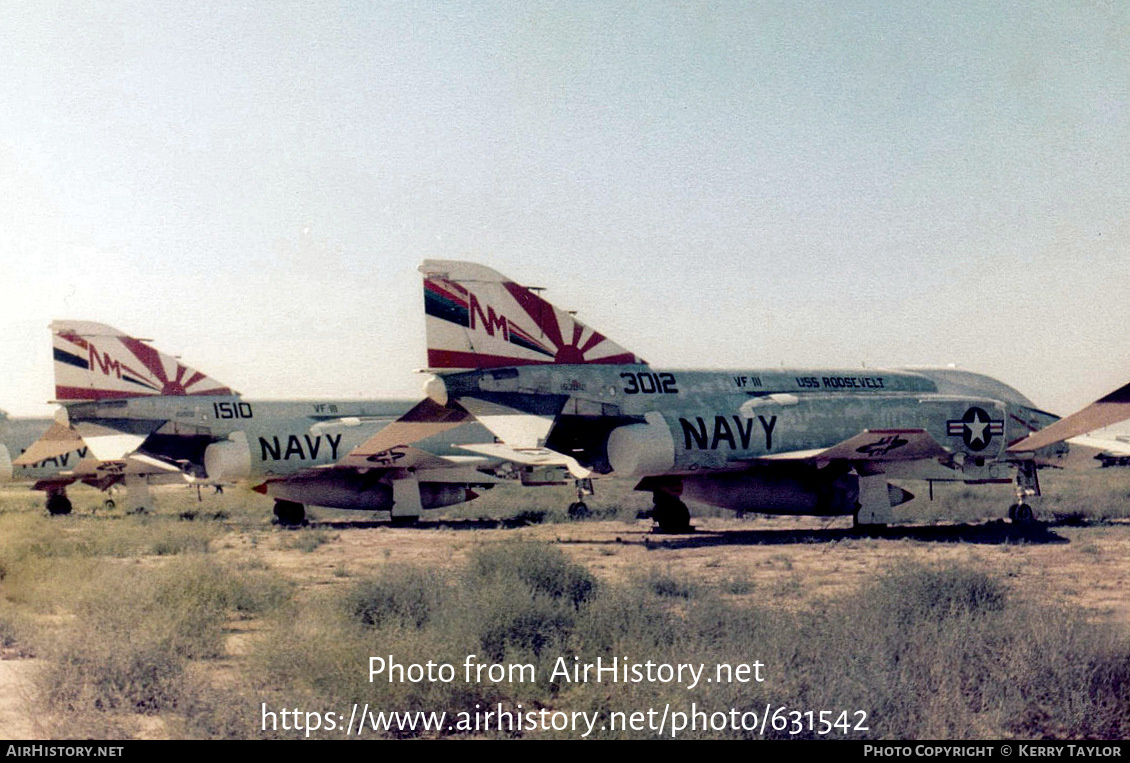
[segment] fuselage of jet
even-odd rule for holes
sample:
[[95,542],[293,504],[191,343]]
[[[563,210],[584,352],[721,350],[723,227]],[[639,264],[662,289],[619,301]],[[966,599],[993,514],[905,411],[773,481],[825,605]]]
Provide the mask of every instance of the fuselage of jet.
[[[412,408],[413,401],[387,400],[256,401],[234,396],[152,396],[68,404],[68,419],[81,428],[88,423],[145,438],[135,452],[173,462],[200,481],[218,483],[247,482],[274,499],[349,509],[378,510],[391,508],[395,502],[393,489],[405,451],[395,448],[374,456],[359,468],[335,469],[341,459]],[[478,423],[470,422],[453,431],[414,444],[416,448],[447,459],[441,467],[404,469],[411,472],[423,508],[434,508],[470,500],[467,486],[489,486],[501,480],[478,469],[490,460],[461,449],[456,444],[491,441],[491,434]]]
[[[144,437],[144,451],[148,454],[202,468],[204,452],[208,446],[240,432],[249,434],[268,471],[272,472],[271,464],[278,464],[280,473],[331,462],[346,451],[341,450],[344,439],[338,434],[311,432],[311,428],[323,423],[334,423],[339,430],[354,428],[362,423],[388,422],[411,407],[411,402],[391,400],[254,401],[231,395],[221,396],[153,396],[75,403],[66,405],[66,414],[72,424],[92,423],[120,432]],[[260,436],[264,447],[258,448]]]
[[497,432],[505,429],[507,417],[524,427],[507,440],[513,442],[526,437],[526,446],[542,445],[572,457],[593,473],[632,477],[748,469],[754,463],[818,452],[868,430],[883,434],[859,446],[859,460],[891,455],[912,442],[899,431],[923,430],[948,452],[946,456],[905,460],[891,458],[883,468],[887,474],[925,479],[980,481],[1011,478],[1005,466],[994,470],[1007,445],[1056,420],[1014,389],[990,377],[956,369],[762,369],[731,371],[661,371],[645,365],[560,365],[554,364],[444,373],[429,385],[430,396],[456,401]]

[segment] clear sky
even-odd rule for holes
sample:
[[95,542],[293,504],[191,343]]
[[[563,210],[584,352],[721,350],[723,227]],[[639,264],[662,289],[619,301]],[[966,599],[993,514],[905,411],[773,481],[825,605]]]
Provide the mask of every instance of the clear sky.
[[414,396],[424,360],[421,282],[415,268],[423,258],[475,259],[527,284],[550,287],[545,296],[656,365],[668,367],[883,366],[955,363],[1013,384],[1043,407],[1065,414],[1130,379],[1130,5],[1112,0],[1029,2],[392,2],[8,2],[0,16],[0,407],[18,415],[49,415],[52,386],[48,324],[54,318],[96,320],[140,336],[251,397]]

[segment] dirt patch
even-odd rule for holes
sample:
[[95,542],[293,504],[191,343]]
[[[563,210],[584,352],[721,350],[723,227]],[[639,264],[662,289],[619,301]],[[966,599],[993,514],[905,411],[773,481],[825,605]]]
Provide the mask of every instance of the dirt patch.
[[[265,563],[307,591],[344,584],[388,566],[411,565],[444,570],[461,567],[471,548],[512,538],[554,543],[604,581],[618,582],[653,569],[696,583],[734,582],[753,599],[786,606],[816,597],[835,596],[858,588],[866,579],[894,566],[913,563],[973,563],[1009,580],[1017,593],[1051,602],[1072,602],[1090,609],[1098,619],[1130,624],[1130,523],[1116,522],[1091,526],[1043,525],[1027,532],[1002,521],[892,528],[874,537],[855,535],[847,519],[824,520],[799,516],[749,519],[695,518],[696,532],[683,535],[655,534],[650,520],[586,522],[507,528],[475,520],[426,522],[410,528],[394,528],[383,525],[362,526],[349,522],[324,522],[312,529],[263,533],[256,546]],[[324,540],[310,552],[287,547],[290,532],[323,532]],[[239,554],[245,543],[237,543],[223,553]]]
[[32,703],[34,673],[41,661],[34,659],[11,659],[4,655],[0,655],[0,739],[39,739],[44,737],[36,720]]

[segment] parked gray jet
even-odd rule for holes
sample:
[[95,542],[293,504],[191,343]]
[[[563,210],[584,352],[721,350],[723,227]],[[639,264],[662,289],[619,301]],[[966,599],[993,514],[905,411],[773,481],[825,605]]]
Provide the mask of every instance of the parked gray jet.
[[565,456],[575,477],[614,476],[638,479],[637,489],[654,495],[653,517],[663,532],[689,529],[688,500],[726,509],[778,514],[851,515],[857,525],[883,525],[893,518],[892,508],[913,497],[888,478],[985,483],[1016,481],[1016,499],[1007,511],[1014,522],[1032,522],[1034,500],[1040,495],[1038,465],[1096,464],[1093,449],[1070,447],[1063,440],[1130,416],[1130,384],[1065,420],[1039,409],[1016,389],[987,376],[953,368],[660,371],[529,290],[481,264],[431,260],[423,263],[429,378],[424,391],[436,404],[472,414],[515,452],[549,450]]
[[[493,437],[474,421],[459,421],[457,431],[442,430],[443,438],[425,439],[412,449],[381,446],[373,437],[401,416],[413,417],[411,401],[250,401],[206,375],[109,326],[90,322],[58,321],[52,324],[57,402],[64,406],[65,418],[99,460],[144,458],[182,470],[201,482],[245,481],[275,499],[275,515],[283,524],[301,523],[305,516],[304,504],[363,510],[389,510],[395,522],[415,521],[422,511],[472,500],[475,489],[489,488],[509,474],[526,478],[532,471],[502,465],[498,459],[454,449],[451,443],[491,442]],[[52,451],[44,445],[35,452],[40,460]]]
[[[79,434],[72,429],[49,419],[9,418],[0,410],[0,483],[30,483],[31,489],[47,493],[46,508],[50,514],[67,514],[73,509],[65,489],[78,481],[108,493],[113,488],[139,480],[147,484],[187,484],[189,478],[174,466],[142,458],[128,458],[112,461],[101,461],[93,457]],[[107,507],[114,506],[114,498],[108,496],[104,502]]]

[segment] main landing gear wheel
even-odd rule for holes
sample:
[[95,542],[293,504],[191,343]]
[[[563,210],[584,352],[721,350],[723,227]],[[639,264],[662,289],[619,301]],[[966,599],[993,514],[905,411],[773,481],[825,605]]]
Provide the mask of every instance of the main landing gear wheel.
[[304,506],[300,503],[290,501],[276,500],[274,508],[274,514],[279,524],[285,526],[301,526],[305,521],[305,513]]
[[651,513],[653,519],[658,525],[660,532],[671,534],[693,532],[693,528],[690,524],[690,513],[688,507],[679,499],[666,493],[656,492],[654,496],[654,506]]
[[61,493],[54,493],[47,496],[46,506],[48,513],[53,516],[66,515],[71,513],[72,509],[72,505],[66,495]]
[[1027,504],[1021,503],[1010,506],[1008,512],[1009,519],[1014,523],[1020,525],[1026,525],[1034,523],[1035,519],[1033,509]]
[[593,495],[594,491],[591,478],[580,478],[575,481],[577,500],[569,505],[567,511],[567,515],[570,520],[582,520],[590,516],[590,511],[587,505],[584,501],[584,497]]
[[586,504],[582,501],[577,501],[570,504],[567,510],[569,519],[574,520],[580,520],[586,518],[590,515],[590,511]]

